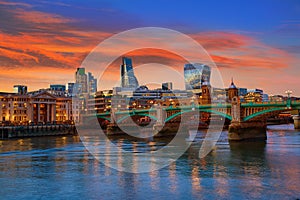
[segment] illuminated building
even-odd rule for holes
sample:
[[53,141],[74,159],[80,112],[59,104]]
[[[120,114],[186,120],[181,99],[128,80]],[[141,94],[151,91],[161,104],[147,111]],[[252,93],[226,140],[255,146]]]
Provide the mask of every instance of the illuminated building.
[[72,100],[70,97],[60,96],[56,96],[52,94],[45,90],[38,90],[40,91],[28,92],[27,94],[5,93],[0,93],[0,122],[8,122],[14,124],[28,124],[29,122],[40,123],[45,123],[52,122],[61,123],[73,121],[74,119],[72,115]]
[[258,92],[250,92],[248,93],[244,96],[244,98],[245,102],[249,103],[250,102],[262,102],[262,95]]
[[114,90],[103,90],[105,91],[100,91],[96,92],[94,97],[88,99],[87,108],[88,113],[86,114],[101,113],[110,112],[111,110],[111,102],[113,91]]
[[247,93],[244,97],[245,102],[262,102],[263,100],[263,90],[259,89],[249,89],[248,88]]

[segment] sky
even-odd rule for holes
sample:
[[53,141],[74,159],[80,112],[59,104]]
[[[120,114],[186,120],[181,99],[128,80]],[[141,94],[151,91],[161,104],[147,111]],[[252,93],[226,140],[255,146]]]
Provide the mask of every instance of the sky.
[[[100,43],[121,32],[136,28],[147,27],[159,27],[175,30],[190,37],[202,46],[207,52],[216,65],[222,77],[225,86],[229,86],[232,77],[238,87],[260,88],[269,94],[283,94],[287,90],[292,90],[294,96],[300,96],[300,6],[300,0],[269,0],[263,1],[259,0],[245,1],[236,0],[220,1],[177,1],[159,0],[153,1],[95,0],[77,1],[73,0],[57,1],[38,0],[24,1],[16,1],[0,0],[0,91],[13,91],[13,84],[26,84],[30,91],[49,87],[49,84],[65,84],[69,82],[74,82],[74,75],[77,67],[84,66],[84,61],[89,54]],[[136,75],[140,83],[171,81],[180,89],[182,85],[179,79],[172,80],[170,76],[163,76],[158,80],[160,69],[171,67],[182,73],[185,61],[181,55],[161,49],[149,48],[130,51],[123,55],[113,55],[119,57],[126,55],[132,57],[134,66],[137,70]],[[104,77],[95,77],[100,80],[98,84],[98,89],[110,89],[120,78],[119,66],[121,60],[117,58],[109,67],[97,63],[92,72],[97,76],[97,70],[106,69]],[[119,42],[116,48],[124,49],[138,44],[147,46],[145,41],[138,38],[130,37]],[[107,50],[106,54],[115,54],[119,51]],[[157,46],[164,41],[156,40]],[[182,42],[174,39],[174,44]],[[189,54],[196,53],[192,49]]]

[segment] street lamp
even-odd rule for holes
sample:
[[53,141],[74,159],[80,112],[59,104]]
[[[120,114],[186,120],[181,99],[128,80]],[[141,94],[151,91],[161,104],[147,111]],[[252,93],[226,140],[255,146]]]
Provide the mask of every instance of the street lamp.
[[172,107],[173,107],[173,99],[169,99],[169,106]]
[[291,101],[290,97],[292,93],[292,91],[288,90],[285,92],[288,96],[287,102],[287,106],[290,110],[291,106]]
[[190,101],[192,108],[193,112],[195,109],[195,101],[196,97],[194,96],[193,95]]
[[292,93],[292,91],[288,90],[284,92],[288,95],[288,97],[289,99]]

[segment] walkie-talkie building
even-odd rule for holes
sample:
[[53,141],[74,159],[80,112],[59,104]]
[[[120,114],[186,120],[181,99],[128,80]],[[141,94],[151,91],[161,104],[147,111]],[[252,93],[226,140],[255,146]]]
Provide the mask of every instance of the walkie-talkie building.
[[124,57],[122,58],[121,71],[121,87],[124,88],[137,88],[138,86],[138,82],[134,74],[133,68],[132,65],[132,60],[130,58]]
[[184,69],[184,74],[186,90],[192,91],[193,93],[197,93],[201,92],[201,87],[203,82],[207,82],[210,83],[211,70],[209,66],[203,64],[195,63],[193,64],[185,64]]

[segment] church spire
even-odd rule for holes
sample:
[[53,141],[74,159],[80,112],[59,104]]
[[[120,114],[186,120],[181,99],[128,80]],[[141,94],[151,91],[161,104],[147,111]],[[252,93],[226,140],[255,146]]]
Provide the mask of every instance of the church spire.
[[233,78],[231,80],[231,84],[229,88],[237,88],[234,83]]

